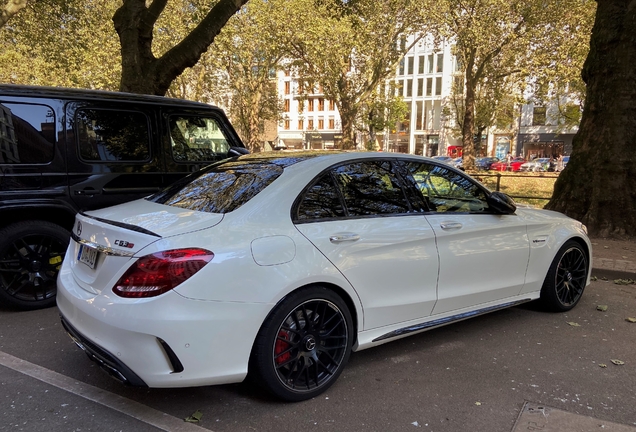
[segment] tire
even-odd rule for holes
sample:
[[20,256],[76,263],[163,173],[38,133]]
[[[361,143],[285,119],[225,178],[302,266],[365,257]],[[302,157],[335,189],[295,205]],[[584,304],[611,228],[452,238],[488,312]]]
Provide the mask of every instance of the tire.
[[69,243],[70,233],[62,227],[46,221],[26,221],[9,225],[0,231],[0,302],[15,309],[26,310],[32,310],[50,307],[55,305],[57,275]]
[[320,394],[329,388],[337,379],[349,359],[353,338],[353,326],[350,312],[342,299],[332,291],[323,287],[313,286],[292,293],[277,306],[265,321],[257,336],[250,361],[250,375],[260,385],[275,396],[286,401],[295,402],[309,399]]
[[586,253],[579,243],[570,239],[560,248],[553,261],[549,269],[541,291],[540,298],[545,308],[551,311],[560,312],[568,311],[575,307],[580,300],[586,285],[588,272],[589,260]]

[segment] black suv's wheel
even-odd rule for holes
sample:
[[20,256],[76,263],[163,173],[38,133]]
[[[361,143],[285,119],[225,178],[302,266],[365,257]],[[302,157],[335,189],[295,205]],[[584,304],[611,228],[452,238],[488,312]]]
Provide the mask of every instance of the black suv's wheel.
[[25,310],[31,310],[49,307],[55,305],[56,287],[56,279],[70,239],[70,233],[65,229],[55,224],[44,221],[26,221],[10,225],[0,231],[0,302],[15,308]]
[[353,337],[353,326],[350,312],[342,299],[330,290],[320,287],[310,287],[298,291],[292,294],[280,304],[266,320],[258,334],[252,354],[250,372],[260,384],[277,397],[289,401],[299,401],[311,398],[323,392],[334,383],[342,371],[349,358]]
[[589,261],[585,252],[578,242],[571,240],[563,245],[556,255],[549,269],[541,291],[541,301],[547,309],[558,312],[571,310],[578,303],[581,298],[586,285],[587,279]]

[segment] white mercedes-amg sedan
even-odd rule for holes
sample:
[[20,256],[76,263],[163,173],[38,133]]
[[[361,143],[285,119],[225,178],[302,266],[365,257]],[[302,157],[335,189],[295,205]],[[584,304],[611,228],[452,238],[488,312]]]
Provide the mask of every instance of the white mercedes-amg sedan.
[[57,300],[63,325],[76,344],[113,376],[130,385],[154,387],[184,387],[240,382],[249,374],[274,395],[287,401],[299,401],[318,395],[336,382],[351,353],[474,316],[538,299],[553,311],[566,311],[577,305],[590,278],[591,246],[583,224],[556,212],[517,207],[507,195],[490,191],[465,173],[433,159],[401,154],[342,152],[280,152],[246,155],[216,163],[147,198],[77,215],[71,242],[59,274]]

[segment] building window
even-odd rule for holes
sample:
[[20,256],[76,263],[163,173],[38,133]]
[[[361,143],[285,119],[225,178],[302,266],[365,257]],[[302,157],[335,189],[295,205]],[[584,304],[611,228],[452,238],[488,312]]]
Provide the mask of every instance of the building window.
[[318,111],[324,111],[325,106],[325,102],[324,98],[319,98],[318,101]]
[[335,119],[333,118],[329,118],[328,122],[329,128],[330,129],[335,129]]
[[289,130],[290,128],[290,120],[285,120],[284,123],[284,128],[285,130]]
[[304,106],[304,102],[301,100],[299,100],[297,104],[297,111],[299,114],[303,112]]
[[308,111],[314,111],[314,99],[308,99]]
[[286,81],[285,84],[285,90],[284,90],[286,95],[290,94],[291,87],[290,84],[292,84],[288,81]]
[[329,103],[329,109],[330,111],[334,111],[335,109],[335,102],[332,100],[330,100]]
[[411,75],[413,74],[414,66],[414,57],[409,57],[407,63],[407,74]]
[[405,60],[403,57],[399,64],[398,75],[404,75],[405,69]]
[[436,78],[435,91],[435,95],[441,95],[442,85],[442,77],[438,77]]
[[427,78],[426,81],[426,96],[432,96],[432,92],[433,80],[432,78]]
[[407,81],[406,79],[406,97],[412,97],[413,85],[413,81],[412,79],[408,79]]
[[546,107],[542,106],[535,106],[533,112],[533,119],[532,124],[533,126],[537,126],[546,125]]
[[423,56],[419,56],[418,59],[418,74],[423,74],[425,69],[425,57]]
[[443,53],[437,55],[437,65],[436,72],[440,73],[443,72]]
[[433,73],[433,66],[434,58],[433,54],[431,54],[427,56],[428,67],[427,68],[427,73]]
[[303,130],[304,128],[304,121],[303,119],[299,119],[298,122],[298,130]]
[[284,110],[285,112],[289,112],[290,110],[290,101],[289,99],[285,99],[284,102]]
[[320,130],[324,129],[324,120],[321,116],[319,119],[318,117],[318,129]]
[[404,84],[403,80],[398,80],[396,83],[396,96],[400,96],[403,94],[403,90]]
[[290,76],[290,70],[285,70],[284,73],[285,76]]
[[423,78],[419,78],[417,81],[417,96],[423,96],[423,92],[424,82]]
[[308,130],[313,130],[314,128],[314,120],[312,119],[308,119]]

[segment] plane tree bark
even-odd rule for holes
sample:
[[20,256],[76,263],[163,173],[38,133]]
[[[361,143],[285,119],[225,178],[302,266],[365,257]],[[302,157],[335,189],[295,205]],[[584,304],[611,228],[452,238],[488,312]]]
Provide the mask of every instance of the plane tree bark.
[[9,0],[7,3],[0,6],[0,27],[4,26],[7,22],[10,19],[21,10],[25,8],[27,4],[27,0]]
[[125,0],[112,18],[121,43],[122,71],[120,90],[128,92],[161,95],[165,95],[172,81],[187,68],[195,65],[225,24],[248,0],[219,0],[195,28],[181,41],[159,57],[154,56],[152,48],[154,27],[169,0],[154,0],[147,5],[146,0]]
[[634,34],[636,27],[636,0],[597,0],[597,12],[590,43],[590,50],[582,72],[587,88],[586,100],[579,130],[573,140],[573,150],[569,163],[556,182],[553,195],[546,208],[562,212],[584,223],[592,235],[605,236],[636,235],[636,107],[636,41]]

